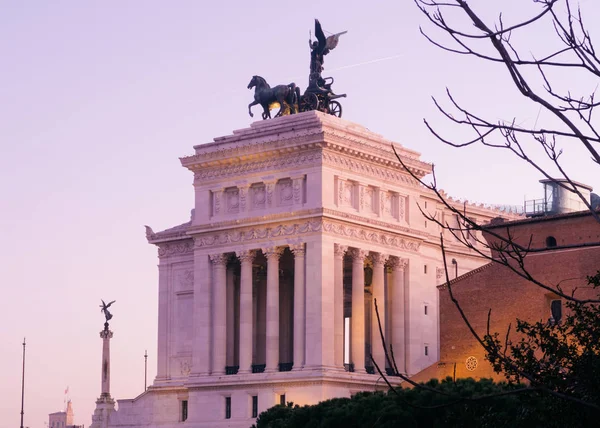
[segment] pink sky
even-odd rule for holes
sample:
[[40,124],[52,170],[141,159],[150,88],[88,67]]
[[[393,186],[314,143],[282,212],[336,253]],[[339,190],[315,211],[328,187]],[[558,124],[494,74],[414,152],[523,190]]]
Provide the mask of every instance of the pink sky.
[[[298,3],[245,1],[12,2],[0,0],[0,133],[0,220],[5,244],[0,247],[2,294],[0,321],[2,384],[0,391],[0,428],[19,425],[22,339],[27,337],[25,426],[42,428],[48,414],[63,409],[64,389],[69,386],[77,423],[88,425],[99,393],[102,315],[98,306],[101,298],[118,301],[112,306],[112,395],[116,398],[133,398],[143,391],[144,349],[149,352],[149,384],[156,372],[157,250],[145,242],[144,223],[158,231],[188,220],[193,201],[192,174],[181,167],[177,157],[192,154],[192,146],[251,124],[246,108],[253,95],[246,87],[252,75],[260,74],[273,84],[296,82],[303,91],[307,84],[309,60],[308,33],[316,16],[328,32],[349,31],[325,60],[325,74],[335,76],[334,91],[349,94],[342,102],[345,117],[423,154],[423,160],[436,163],[439,183],[452,195],[480,202],[521,204],[524,198],[542,197],[540,176],[507,154],[482,149],[454,150],[439,144],[423,127],[423,116],[443,125],[431,102],[432,94],[443,99],[446,85],[466,104],[497,118],[535,121],[538,110],[518,97],[503,68],[444,53],[428,44],[419,34],[418,25],[428,25],[411,1],[315,1]],[[566,153],[567,166],[576,167],[574,179],[598,187],[597,173],[587,155],[574,149]],[[473,5],[506,5],[505,21],[509,22],[524,0],[477,1]],[[584,0],[583,5],[589,23],[599,22],[600,4]],[[534,47],[547,42],[540,33],[529,40]]]

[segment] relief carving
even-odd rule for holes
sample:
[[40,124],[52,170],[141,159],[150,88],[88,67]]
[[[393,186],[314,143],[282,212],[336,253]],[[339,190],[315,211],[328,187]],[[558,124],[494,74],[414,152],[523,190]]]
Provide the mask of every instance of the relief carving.
[[190,240],[185,241],[179,241],[161,244],[158,245],[158,254],[159,258],[167,256],[176,255],[180,255],[189,253],[193,253],[194,245],[194,241]]
[[239,193],[240,209],[241,213],[246,211],[246,200],[248,188],[247,186],[243,186],[239,188]]
[[304,179],[305,178],[301,177],[299,178],[294,178],[293,181],[293,195],[294,203],[297,204],[301,204],[302,202],[302,187]]
[[226,191],[227,205],[227,212],[230,213],[235,213],[239,212],[240,199],[239,196],[239,191],[237,188],[233,188]]
[[190,289],[193,288],[194,277],[194,273],[192,269],[187,269],[179,275],[179,288],[182,290]]
[[279,189],[279,205],[281,206],[292,205],[293,203],[294,192],[292,186],[292,181],[288,179],[284,180],[280,180],[277,185]]
[[261,183],[261,184],[253,186],[252,188],[253,198],[253,208],[257,209],[264,208],[266,205],[266,194],[265,185]]
[[221,190],[213,191],[214,205],[214,214],[216,215],[220,213],[221,203],[221,196],[223,192],[222,188]]
[[269,240],[282,237],[291,237],[320,231],[364,241],[410,251],[419,252],[420,242],[395,235],[366,229],[359,226],[349,225],[327,221],[309,220],[304,223],[279,225],[275,227],[258,227],[245,230],[236,230],[207,235],[195,239],[196,248],[202,248],[220,245],[235,244],[260,240]]

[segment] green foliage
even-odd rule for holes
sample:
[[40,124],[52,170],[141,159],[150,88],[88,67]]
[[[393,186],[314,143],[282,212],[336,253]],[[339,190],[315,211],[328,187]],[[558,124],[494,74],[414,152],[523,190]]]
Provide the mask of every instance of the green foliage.
[[[549,398],[534,391],[509,393],[524,387],[516,384],[496,383],[487,379],[476,381],[472,379],[460,379],[454,382],[450,377],[440,382],[434,379],[425,385],[438,391],[422,388],[398,389],[397,393],[365,392],[356,394],[350,398],[341,398],[329,400],[310,406],[276,406],[260,415],[254,428],[351,428],[376,427],[380,428],[407,427],[527,427],[539,426],[552,427],[579,426],[580,418],[558,420],[553,413],[548,412]],[[489,395],[496,397],[484,398]]]

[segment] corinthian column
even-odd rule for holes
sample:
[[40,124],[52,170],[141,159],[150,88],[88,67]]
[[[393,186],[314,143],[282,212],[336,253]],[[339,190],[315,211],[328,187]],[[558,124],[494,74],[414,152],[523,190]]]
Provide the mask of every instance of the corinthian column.
[[282,247],[271,247],[262,250],[267,259],[267,284],[266,339],[266,372],[273,372],[278,371],[279,357],[279,332],[280,328],[279,323],[279,259],[283,251]]
[[226,323],[227,304],[226,297],[226,274],[227,254],[215,254],[210,256],[213,266],[213,276],[214,280],[213,289],[213,325],[212,374],[217,375],[225,374],[227,334]]
[[348,247],[334,243],[334,365],[338,368],[342,368],[344,364],[344,297],[343,299],[344,287],[343,281],[344,275],[344,256]]
[[366,251],[356,248],[352,248],[348,251],[352,258],[352,303],[351,326],[351,358],[355,372],[365,373],[365,326],[364,289],[365,285],[364,280],[364,260],[366,256]]
[[304,271],[305,267],[305,248],[304,243],[290,246],[290,248],[294,255],[294,327],[293,364],[293,370],[299,370],[304,366],[305,360],[305,275]]
[[253,295],[252,272],[252,265],[257,252],[253,250],[237,251],[237,255],[241,262],[240,295],[240,319],[239,342],[239,373],[250,373],[252,362],[252,313]]
[[371,259],[373,263],[372,290],[374,302],[376,299],[377,306],[377,310],[379,314],[379,322],[378,324],[377,314],[375,310],[375,303],[373,304],[371,320],[371,351],[374,360],[382,371],[385,371],[385,354],[380,332],[379,327],[380,322],[381,328],[385,335],[386,328],[385,319],[386,321],[385,310],[384,283],[385,263],[387,259],[386,255],[379,253],[372,253]]
[[405,306],[405,282],[404,284],[405,269],[408,263],[408,259],[403,259],[396,257],[391,257],[388,264],[392,267],[393,280],[391,297],[392,305],[392,315],[391,319],[392,327],[392,336],[391,343],[398,370],[405,373],[406,369],[407,342],[405,333],[406,327],[405,320],[408,316]]

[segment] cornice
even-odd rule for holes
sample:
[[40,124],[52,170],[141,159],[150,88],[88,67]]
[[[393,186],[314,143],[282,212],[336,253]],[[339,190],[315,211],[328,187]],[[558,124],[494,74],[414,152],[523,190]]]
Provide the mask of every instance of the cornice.
[[326,218],[337,219],[346,219],[364,226],[375,228],[380,228],[388,232],[405,233],[419,239],[429,237],[428,233],[395,223],[388,222],[360,215],[338,210],[326,208],[317,208],[300,210],[294,212],[294,217],[291,221],[289,212],[276,213],[265,215],[260,215],[252,217],[231,219],[223,221],[189,227],[184,238],[208,231],[217,231],[243,227],[250,227],[260,225],[267,225],[276,222],[286,222],[303,220],[322,216]]
[[219,178],[244,172],[260,171],[266,168],[291,166],[304,163],[298,159],[305,152],[328,152],[344,154],[352,159],[367,161],[374,165],[402,170],[393,149],[403,158],[403,162],[418,176],[423,176],[431,172],[431,165],[419,160],[420,153],[405,148],[363,128],[350,122],[335,120],[315,113],[296,118],[291,116],[271,125],[253,123],[249,129],[234,131],[234,135],[218,138],[212,143],[195,146],[196,154],[180,158],[182,165],[195,173],[197,179]]

